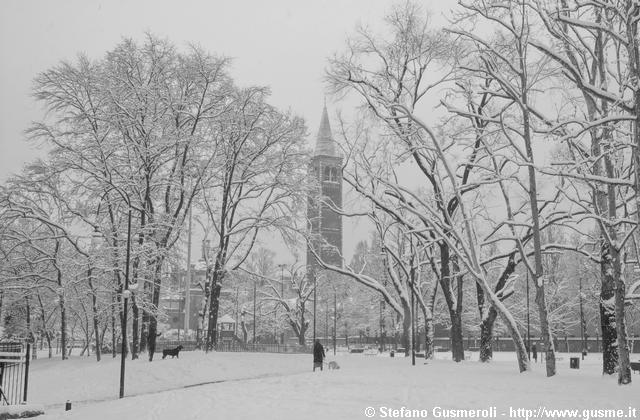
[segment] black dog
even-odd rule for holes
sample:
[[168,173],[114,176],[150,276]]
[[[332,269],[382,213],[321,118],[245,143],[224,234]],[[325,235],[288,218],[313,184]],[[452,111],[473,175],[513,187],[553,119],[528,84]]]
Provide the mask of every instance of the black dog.
[[171,349],[163,349],[162,354],[163,354],[162,359],[164,359],[169,355],[173,357],[178,357],[179,359],[179,352],[183,349],[183,345],[179,345],[175,348]]

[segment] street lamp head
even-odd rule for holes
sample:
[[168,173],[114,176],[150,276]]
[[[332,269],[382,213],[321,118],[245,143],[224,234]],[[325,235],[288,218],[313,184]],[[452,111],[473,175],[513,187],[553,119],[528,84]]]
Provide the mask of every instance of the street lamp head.
[[131,291],[129,289],[125,289],[122,294],[125,299],[129,299],[131,296]]

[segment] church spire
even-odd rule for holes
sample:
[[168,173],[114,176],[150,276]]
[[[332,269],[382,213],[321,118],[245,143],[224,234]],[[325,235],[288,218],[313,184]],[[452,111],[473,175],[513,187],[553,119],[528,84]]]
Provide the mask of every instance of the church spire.
[[336,146],[332,134],[325,99],[325,104],[323,110],[316,142],[316,146],[314,156],[323,156],[340,157],[336,152]]

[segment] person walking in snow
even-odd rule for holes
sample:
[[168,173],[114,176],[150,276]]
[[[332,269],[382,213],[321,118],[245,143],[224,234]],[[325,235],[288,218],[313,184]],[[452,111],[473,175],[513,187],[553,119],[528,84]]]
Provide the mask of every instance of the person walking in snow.
[[324,349],[319,340],[316,340],[313,350],[313,371],[315,372],[316,367],[319,367],[322,372],[323,369],[323,361],[325,357],[325,353]]
[[532,349],[532,356],[535,362],[537,363],[537,348],[536,344],[533,344]]

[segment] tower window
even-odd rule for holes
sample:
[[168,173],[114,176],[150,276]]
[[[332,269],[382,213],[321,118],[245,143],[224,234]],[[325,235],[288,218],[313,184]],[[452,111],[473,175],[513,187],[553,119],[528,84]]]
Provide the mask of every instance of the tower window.
[[323,181],[328,182],[333,182],[337,183],[338,181],[338,171],[336,168],[332,167],[325,167],[323,173]]

